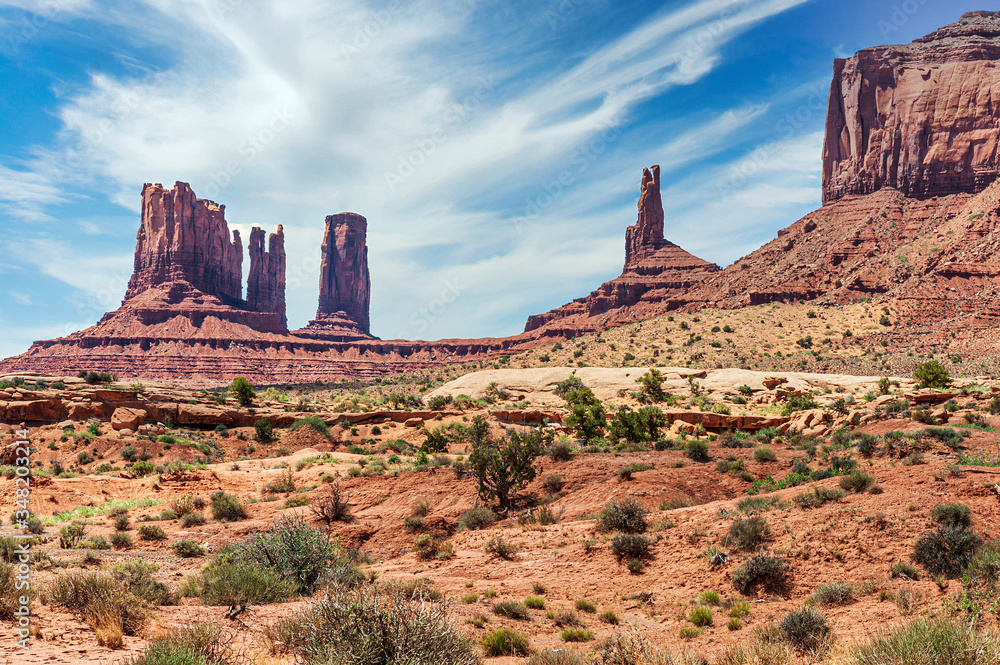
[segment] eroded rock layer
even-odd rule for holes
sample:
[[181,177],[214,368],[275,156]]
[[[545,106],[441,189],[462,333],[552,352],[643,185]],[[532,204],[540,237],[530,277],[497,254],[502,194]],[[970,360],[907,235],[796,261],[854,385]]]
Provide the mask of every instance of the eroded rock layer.
[[927,197],[980,192],[995,180],[1000,166],[1000,67],[1000,12],[973,12],[954,23],[910,44],[863,49],[850,59],[836,59],[830,95],[823,161],[823,202],[833,202],[848,195],[869,194],[890,186],[908,197]]

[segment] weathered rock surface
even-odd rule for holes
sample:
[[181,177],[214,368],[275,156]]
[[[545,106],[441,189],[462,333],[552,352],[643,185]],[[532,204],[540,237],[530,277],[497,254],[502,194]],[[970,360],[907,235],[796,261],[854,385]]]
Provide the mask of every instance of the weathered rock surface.
[[188,183],[177,182],[172,190],[165,190],[161,184],[147,184],[143,186],[141,223],[138,231],[133,273],[125,297],[126,302],[148,289],[172,282],[182,281],[228,305],[242,304],[242,266],[243,252],[239,232],[234,230],[231,238],[225,218],[225,207],[204,199],[198,199]]
[[1000,12],[973,12],[954,23],[908,45],[875,47],[859,51],[853,58],[835,60],[823,157],[823,187],[825,204],[849,195],[868,194],[892,186],[906,196],[923,198],[981,191],[996,179],[1000,162],[998,151],[1000,92]]
[[317,316],[306,328],[295,332],[299,335],[336,341],[370,338],[370,293],[371,289],[366,239],[367,233],[367,221],[363,216],[350,212],[327,216],[322,252]]
[[256,312],[275,313],[280,315],[283,329],[287,329],[285,298],[285,284],[286,262],[283,227],[279,225],[276,233],[269,236],[266,251],[264,247],[265,233],[257,226],[251,230],[248,247],[250,259],[247,294],[247,308]]
[[536,331],[547,336],[574,335],[649,317],[687,305],[684,292],[721,269],[716,265],[699,259],[664,238],[664,216],[660,192],[660,170],[658,165],[643,171],[637,223],[626,228],[626,252],[624,270],[620,277],[604,284],[589,295],[546,313],[529,317],[524,332]]

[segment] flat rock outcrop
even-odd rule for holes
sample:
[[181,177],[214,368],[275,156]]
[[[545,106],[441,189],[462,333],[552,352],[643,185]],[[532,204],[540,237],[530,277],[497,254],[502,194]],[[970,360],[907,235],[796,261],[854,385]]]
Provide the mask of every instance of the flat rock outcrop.
[[686,291],[719,270],[719,266],[695,257],[664,238],[664,215],[660,191],[660,167],[654,166],[643,171],[637,223],[626,228],[626,252],[624,269],[621,276],[602,285],[590,294],[549,312],[529,317],[524,331],[549,336],[570,336],[628,322],[652,317],[683,306],[687,303],[684,295]]
[[997,142],[1000,137],[1000,51],[1000,12],[971,12],[955,23],[907,45],[868,48],[847,59],[836,59],[830,95],[823,161],[823,199],[826,204],[850,195],[870,194],[884,187],[893,187],[905,196],[923,198],[981,191],[996,179],[1000,165]]

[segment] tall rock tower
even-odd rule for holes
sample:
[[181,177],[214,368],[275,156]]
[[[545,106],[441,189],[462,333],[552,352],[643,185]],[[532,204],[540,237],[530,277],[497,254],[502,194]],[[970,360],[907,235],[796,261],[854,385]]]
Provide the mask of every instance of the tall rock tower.
[[371,338],[369,313],[371,288],[366,244],[367,220],[356,213],[346,212],[327,216],[322,251],[317,317],[305,328],[294,334],[338,341],[349,341],[355,339]]
[[256,226],[251,230],[248,246],[250,261],[247,292],[247,308],[252,311],[276,313],[280,314],[283,327],[287,327],[285,296],[286,255],[285,257],[283,227],[279,225],[276,232],[268,237],[267,251],[264,246],[265,232]]

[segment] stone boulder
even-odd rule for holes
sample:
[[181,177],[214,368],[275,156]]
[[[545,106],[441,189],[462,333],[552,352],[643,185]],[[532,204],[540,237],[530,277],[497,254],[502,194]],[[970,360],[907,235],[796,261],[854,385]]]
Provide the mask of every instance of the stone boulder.
[[135,432],[143,423],[148,413],[144,410],[125,407],[117,407],[113,413],[110,420],[112,428],[117,431],[128,430]]

